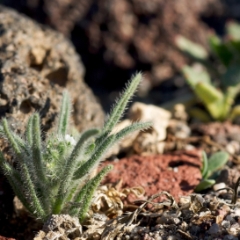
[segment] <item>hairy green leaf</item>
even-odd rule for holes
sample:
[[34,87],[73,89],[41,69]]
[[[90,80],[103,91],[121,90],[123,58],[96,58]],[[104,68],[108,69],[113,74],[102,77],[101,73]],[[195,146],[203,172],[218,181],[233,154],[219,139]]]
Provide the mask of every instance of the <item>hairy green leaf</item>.
[[209,158],[208,163],[208,173],[207,177],[209,177],[213,172],[218,170],[224,166],[227,162],[229,157],[229,154],[226,152],[222,151],[215,153]]

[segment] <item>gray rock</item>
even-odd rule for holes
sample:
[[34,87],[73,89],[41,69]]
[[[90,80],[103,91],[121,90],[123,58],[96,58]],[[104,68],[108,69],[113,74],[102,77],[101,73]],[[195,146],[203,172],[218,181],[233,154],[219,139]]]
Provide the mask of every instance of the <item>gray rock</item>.
[[43,230],[38,233],[34,239],[35,240],[51,240],[56,239],[54,240],[73,239],[80,239],[79,237],[81,236],[82,232],[82,226],[80,225],[79,220],[77,217],[70,217],[72,216],[61,214],[63,215],[53,215],[49,217],[49,218],[45,223],[43,227]]
[[92,92],[86,85],[83,80],[84,68],[79,57],[76,53],[72,45],[63,35],[36,23],[28,18],[16,12],[4,7],[0,6],[0,117],[7,117],[14,129],[22,132],[26,125],[26,121],[31,113],[38,111],[42,118],[44,132],[51,129],[58,113],[63,90],[66,88],[69,92],[71,96],[73,104],[73,114],[72,125],[81,130],[95,126],[103,125],[104,115],[100,105],[97,102]]
[[220,228],[218,224],[217,223],[213,223],[209,230],[208,229],[208,233],[211,235],[216,234],[219,232],[220,232]]
[[223,239],[224,240],[238,240],[238,238],[232,235],[225,235]]

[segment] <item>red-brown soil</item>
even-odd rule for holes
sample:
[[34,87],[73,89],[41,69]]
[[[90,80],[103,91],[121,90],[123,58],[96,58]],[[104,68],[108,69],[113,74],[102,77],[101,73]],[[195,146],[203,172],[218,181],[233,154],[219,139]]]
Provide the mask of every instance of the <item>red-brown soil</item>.
[[1,236],[0,235],[0,240],[16,240],[13,238],[9,238]]
[[200,167],[201,167],[200,152],[198,149],[193,151],[183,151],[161,155],[143,156],[137,156],[137,155],[125,158],[115,161],[108,161],[103,163],[103,165],[111,164],[115,167],[107,176],[104,181],[104,183],[113,183],[122,179],[123,183],[122,187],[128,187],[141,186],[145,189],[147,197],[162,191],[167,191],[177,199],[181,196],[188,195],[193,192],[196,185],[200,182],[201,178]]

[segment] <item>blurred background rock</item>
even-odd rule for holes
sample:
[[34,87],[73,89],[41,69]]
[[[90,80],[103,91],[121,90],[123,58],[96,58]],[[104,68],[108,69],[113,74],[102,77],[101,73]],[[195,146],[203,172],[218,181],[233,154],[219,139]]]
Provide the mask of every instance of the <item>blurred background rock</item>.
[[85,80],[99,98],[106,112],[110,106],[109,102],[114,99],[117,93],[123,86],[127,79],[138,70],[144,72],[145,80],[140,88],[139,95],[147,103],[161,104],[185,93],[185,81],[179,73],[180,68],[189,61],[175,46],[175,37],[180,34],[207,47],[207,33],[213,28],[219,35],[223,34],[225,22],[232,19],[240,20],[240,2],[236,0],[171,0],[167,1],[161,0],[87,0],[0,0],[1,4],[13,8],[37,21],[61,32],[66,36],[70,38],[81,57],[86,69]]

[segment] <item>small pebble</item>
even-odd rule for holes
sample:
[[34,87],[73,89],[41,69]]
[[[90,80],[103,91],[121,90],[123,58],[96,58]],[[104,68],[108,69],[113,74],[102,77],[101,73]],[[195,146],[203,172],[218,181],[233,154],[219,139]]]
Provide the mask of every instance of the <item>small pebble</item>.
[[221,224],[224,228],[229,228],[231,226],[229,221],[223,220]]
[[238,238],[232,235],[225,235],[223,239],[224,240],[238,240]]
[[239,228],[240,227],[238,223],[236,223],[232,225],[229,230],[231,233],[231,234],[236,235],[238,234]]
[[240,208],[235,208],[234,211],[234,216],[239,217],[240,217]]
[[175,237],[177,236],[171,235],[167,237],[167,240],[177,240],[179,238]]
[[169,223],[169,218],[165,217],[166,216],[162,216],[158,218],[157,218],[156,222],[159,224],[165,224]]
[[212,235],[213,234],[217,234],[220,230],[220,228],[218,224],[216,223],[212,224],[212,225],[208,231],[208,233]]
[[228,143],[226,147],[226,149],[230,154],[234,154],[239,152],[240,148],[239,150],[239,142],[235,141],[232,141]]
[[178,218],[173,218],[174,223],[177,225],[181,223],[181,220]]
[[197,234],[200,232],[201,228],[197,225],[191,227],[191,232],[196,235]]
[[173,170],[176,174],[178,171],[178,167],[174,167]]
[[[215,191],[217,191],[223,188],[226,188],[226,184],[224,182],[220,182],[222,183],[214,184],[213,189]],[[221,190],[221,193],[225,193],[228,191],[224,190]]]
[[155,240],[162,240],[164,239],[160,236],[158,235],[160,234],[155,234],[154,237]]
[[226,216],[225,220],[229,221],[232,225],[233,224],[236,222],[234,218],[232,217],[234,216],[229,215],[227,216]]

